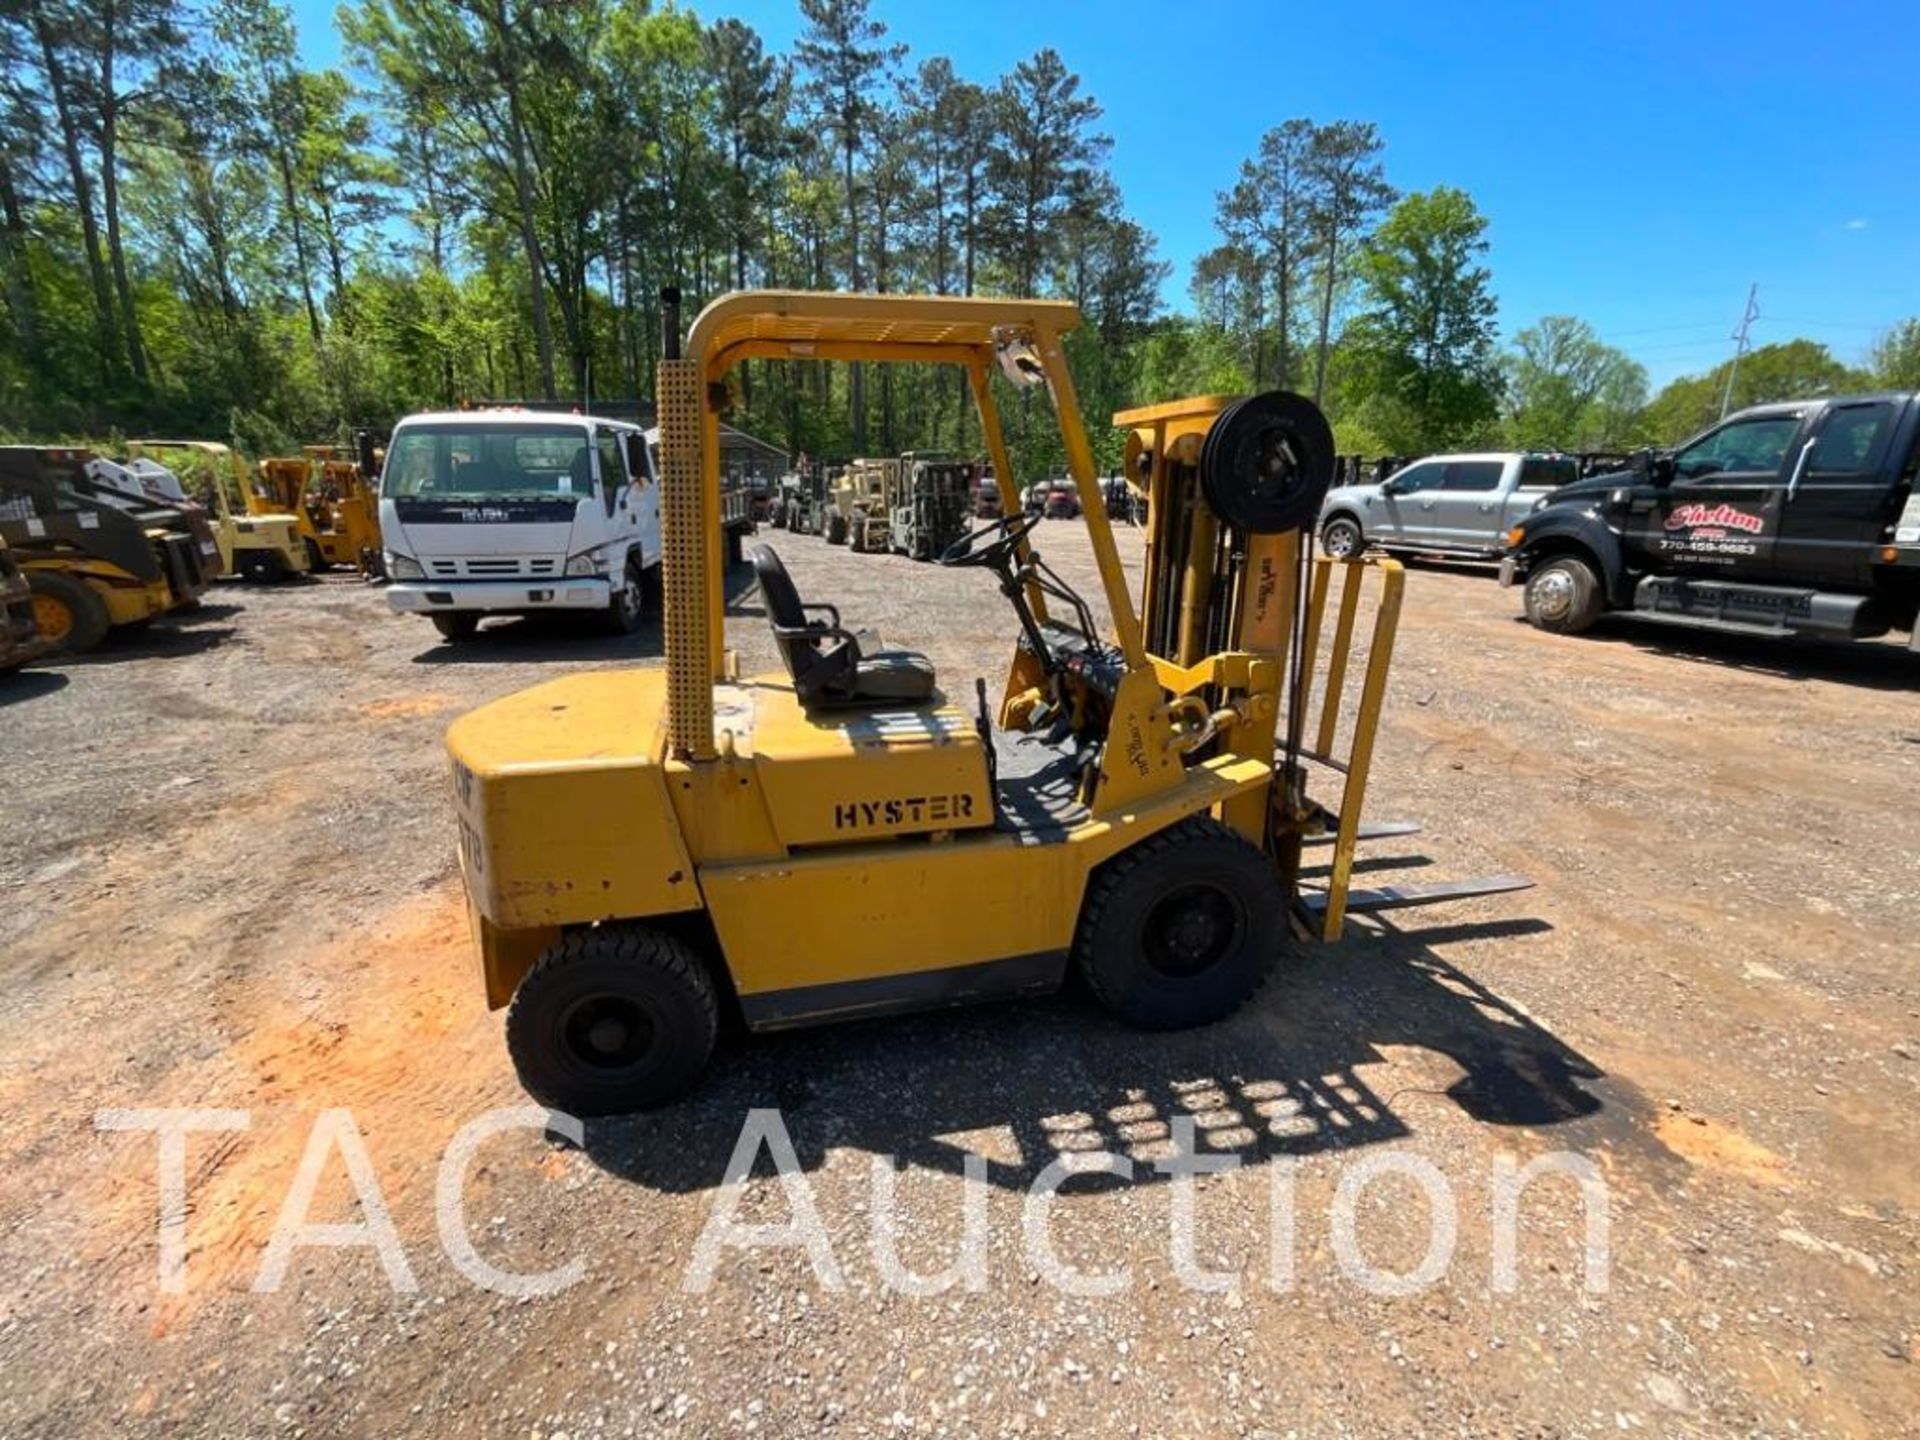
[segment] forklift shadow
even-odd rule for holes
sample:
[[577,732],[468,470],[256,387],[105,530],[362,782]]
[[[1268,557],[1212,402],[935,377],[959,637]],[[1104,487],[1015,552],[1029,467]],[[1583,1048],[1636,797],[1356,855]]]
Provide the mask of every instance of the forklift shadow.
[[1626,616],[1609,617],[1580,639],[1584,643],[1601,643],[1629,647],[1648,655],[1663,656],[1793,681],[1817,680],[1889,692],[1920,691],[1920,657],[1902,642],[1841,641],[1744,635],[1637,622]]
[[[587,1122],[584,1151],[601,1170],[669,1194],[719,1187],[749,1108],[778,1107],[804,1170],[817,1169],[831,1149],[860,1149],[911,1166],[960,1175],[969,1152],[983,1156],[993,1186],[1024,1192],[1051,1162],[1068,1153],[1107,1151],[1133,1161],[1136,1181],[1163,1178],[1151,1162],[1171,1155],[1168,1120],[1191,1115],[1207,1152],[1236,1155],[1245,1163],[1367,1146],[1416,1134],[1404,1097],[1451,1103],[1482,1124],[1545,1127],[1601,1112],[1599,1068],[1434,950],[1441,943],[1540,934],[1545,922],[1521,919],[1407,933],[1382,925],[1375,935],[1310,953],[1228,1023],[1183,1033],[1145,1033],[1124,1028],[1074,987],[1052,999],[730,1040],[696,1094],[652,1115]],[[1387,1063],[1386,1047],[1421,1049],[1443,1058],[1432,1067],[1454,1077],[1377,1092],[1364,1071]]]

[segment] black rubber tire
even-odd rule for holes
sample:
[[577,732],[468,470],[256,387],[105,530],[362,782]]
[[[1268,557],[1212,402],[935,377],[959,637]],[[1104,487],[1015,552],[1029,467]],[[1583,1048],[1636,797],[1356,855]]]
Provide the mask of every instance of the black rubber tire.
[[1336,463],[1332,430],[1320,409],[1308,397],[1277,390],[1253,394],[1228,407],[1215,419],[1202,444],[1200,471],[1203,494],[1216,516],[1250,533],[1273,534],[1311,527],[1331,483]]
[[476,633],[482,617],[474,612],[446,612],[431,614],[429,618],[444,641],[456,643],[469,639]]
[[69,619],[66,633],[54,642],[52,654],[81,654],[93,650],[105,639],[111,627],[111,617],[105,601],[86,583],[68,574],[56,570],[27,569],[29,589],[35,595],[64,609]]
[[[1154,1030],[1182,1029],[1217,1022],[1238,1010],[1271,975],[1288,940],[1285,890],[1275,863],[1237,833],[1208,817],[1195,817],[1162,831],[1102,864],[1091,877],[1072,947],[1076,966],[1100,1002],[1133,1026]],[[1183,918],[1199,912],[1206,935],[1193,954],[1172,955]]]
[[316,575],[325,571],[330,567],[323,550],[313,538],[304,538],[304,544],[309,562],[309,572]]
[[830,545],[839,545],[848,543],[848,526],[846,518],[836,513],[828,517],[825,528],[825,538]]
[[658,1105],[690,1089],[712,1054],[718,1027],[718,1001],[712,978],[694,950],[672,936],[637,925],[607,924],[569,933],[545,953],[517,987],[505,1021],[508,1049],[523,1087],[541,1103],[577,1116],[624,1114]]
[[278,552],[270,550],[255,550],[242,553],[237,562],[237,568],[242,578],[249,583],[268,584],[278,583],[286,578],[289,572],[284,560]]
[[1566,554],[1553,557],[1531,568],[1525,585],[1524,600],[1527,617],[1537,628],[1556,634],[1579,634],[1591,628],[1605,608],[1599,577],[1591,564],[1581,556]]
[[1366,541],[1359,523],[1349,516],[1339,515],[1328,520],[1322,529],[1321,541],[1323,552],[1334,558],[1356,558],[1366,550]]
[[630,635],[642,627],[645,611],[645,592],[644,573],[637,564],[629,559],[624,572],[625,584],[622,590],[615,593],[607,611],[601,617],[602,628],[614,635]]

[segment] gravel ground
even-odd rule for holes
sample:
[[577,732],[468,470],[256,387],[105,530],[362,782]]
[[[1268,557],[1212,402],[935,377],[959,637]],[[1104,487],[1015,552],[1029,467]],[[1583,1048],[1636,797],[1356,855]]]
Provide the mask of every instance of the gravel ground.
[[[1915,1330],[1920,1330],[1920,660],[1892,647],[1812,648],[1621,627],[1559,640],[1516,621],[1517,603],[1483,569],[1417,566],[1411,582],[1368,813],[1425,823],[1419,839],[1372,846],[1369,874],[1445,877],[1515,870],[1539,881],[1530,892],[1356,923],[1342,945],[1309,952],[1228,1024],[1170,1037],[1122,1031],[1079,996],[722,1044],[710,1084],[648,1118],[590,1125],[581,1144],[511,1129],[485,1142],[465,1170],[470,1242],[487,1263],[519,1273],[579,1262],[582,1278],[537,1298],[495,1293],[454,1263],[435,1220],[441,1156],[459,1129],[490,1108],[525,1105],[483,1005],[453,863],[440,734],[455,714],[564,670],[659,662],[657,624],[624,642],[524,622],[447,646],[342,577],[271,591],[226,588],[198,613],[79,660],[0,680],[10,784],[0,793],[0,1435],[1860,1435],[1916,1434]],[[805,594],[834,599],[849,620],[928,651],[958,698],[999,674],[1012,618],[979,575],[774,536]],[[100,1130],[99,1112],[176,1105],[245,1112],[246,1131],[192,1137],[183,1289],[164,1289],[156,1239],[155,1140]],[[282,1285],[256,1294],[273,1229],[308,1152],[312,1223],[362,1221],[322,1112],[345,1110],[395,1244],[294,1250]],[[1512,1286],[1497,1284],[1496,1167],[1559,1153],[1605,1190],[1605,1286],[1583,1263],[1581,1191],[1542,1179],[1526,1196]],[[1029,1245],[1030,1193],[1056,1156],[1125,1158],[1133,1177],[1073,1179],[1050,1209],[1062,1274]],[[938,1294],[889,1283],[892,1253],[874,1242],[876,1214],[893,1213],[899,1264],[936,1275],[960,1254],[976,1202],[985,1216],[975,1283]],[[784,1188],[763,1155],[756,1179],[721,1185],[750,1111],[777,1108],[800,1177]],[[718,1250],[704,1289],[695,1243],[715,1217],[784,1226],[811,1207],[807,1245]],[[1237,1165],[1197,1181],[1169,1180],[1169,1120],[1188,1116]],[[1451,1198],[1451,1263],[1383,1294],[1428,1256],[1433,1193]],[[1093,590],[1084,531],[1049,522],[1043,548]],[[774,663],[756,595],[732,631],[749,669]],[[1190,1214],[1195,1241],[1183,1251],[1171,1223]]]

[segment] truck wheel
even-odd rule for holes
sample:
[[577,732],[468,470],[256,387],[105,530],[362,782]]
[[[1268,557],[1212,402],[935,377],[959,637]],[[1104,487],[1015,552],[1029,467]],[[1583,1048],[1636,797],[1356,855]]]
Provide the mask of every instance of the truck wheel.
[[644,593],[641,572],[630,560],[623,571],[622,583],[614,592],[603,622],[608,632],[617,635],[628,635],[638,630],[642,622],[644,607]]
[[1344,559],[1356,557],[1365,549],[1364,535],[1359,525],[1351,517],[1338,516],[1329,520],[1323,528],[1321,538],[1322,548],[1326,554],[1335,559]]
[[1235,1012],[1275,969],[1285,937],[1286,897],[1277,867],[1259,849],[1219,822],[1204,817],[1189,819],[1138,844],[1102,865],[1092,877],[1076,932],[1073,950],[1077,967],[1101,1002],[1129,1023],[1145,1029],[1176,1029],[1212,1023]]
[[690,1088],[707,1064],[717,1035],[718,1009],[714,985],[698,956],[677,939],[642,927],[612,924],[567,934],[541,958],[517,987],[505,1021],[508,1049],[523,1087],[539,1102],[577,1116],[621,1114],[654,1106]]
[[436,629],[444,640],[457,643],[471,638],[477,631],[481,617],[474,612],[444,612],[433,614],[429,617]]
[[313,538],[304,538],[304,544],[308,559],[310,572],[317,574],[329,568],[329,563],[320,545]]
[[1599,580],[1592,566],[1583,558],[1573,555],[1561,555],[1533,568],[1526,582],[1524,593],[1525,611],[1530,622],[1542,630],[1560,634],[1578,634],[1590,628],[1604,608]]
[[105,639],[112,624],[106,603],[85,583],[65,573],[35,569],[27,571],[33,614],[40,633],[58,653],[79,654],[91,651]]

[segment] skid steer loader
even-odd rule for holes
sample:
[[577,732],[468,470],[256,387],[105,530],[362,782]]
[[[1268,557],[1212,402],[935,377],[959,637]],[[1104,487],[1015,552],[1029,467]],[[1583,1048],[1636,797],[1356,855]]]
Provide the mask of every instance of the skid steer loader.
[[[1364,894],[1348,887],[1404,579],[1392,561],[1310,559],[1310,530],[1333,467],[1331,431],[1311,402],[1284,393],[1182,402],[1118,416],[1155,499],[1143,608],[1136,609],[1107,520],[1062,341],[1080,317],[1066,302],[747,291],[714,301],[680,340],[676,293],[666,293],[659,372],[666,596],[666,666],[574,674],[486,705],[456,720],[448,735],[463,873],[489,1004],[508,1007],[507,1044],[524,1087],[544,1103],[582,1115],[643,1109],[691,1086],[709,1059],[723,1003],[758,1030],[1051,991],[1074,971],[1126,1022],[1153,1029],[1201,1025],[1234,1012],[1298,945],[1337,938],[1349,912],[1525,886],[1520,877]],[[1003,496],[1004,516],[973,529],[941,553],[942,564],[979,570],[1011,607],[1009,666],[993,697],[975,680],[972,715],[948,698],[926,658],[907,650],[869,653],[832,603],[803,600],[773,549],[753,556],[781,671],[744,677],[724,645],[716,397],[743,360],[948,363],[965,371]],[[1030,547],[988,378],[996,365],[1017,382],[1048,388],[1098,564],[1107,623]],[[1342,706],[1363,598],[1372,623],[1355,706]],[[1324,882],[1303,879],[1302,848],[1320,842],[1334,850]],[[1310,769],[1344,783],[1332,807],[1309,795]]]

